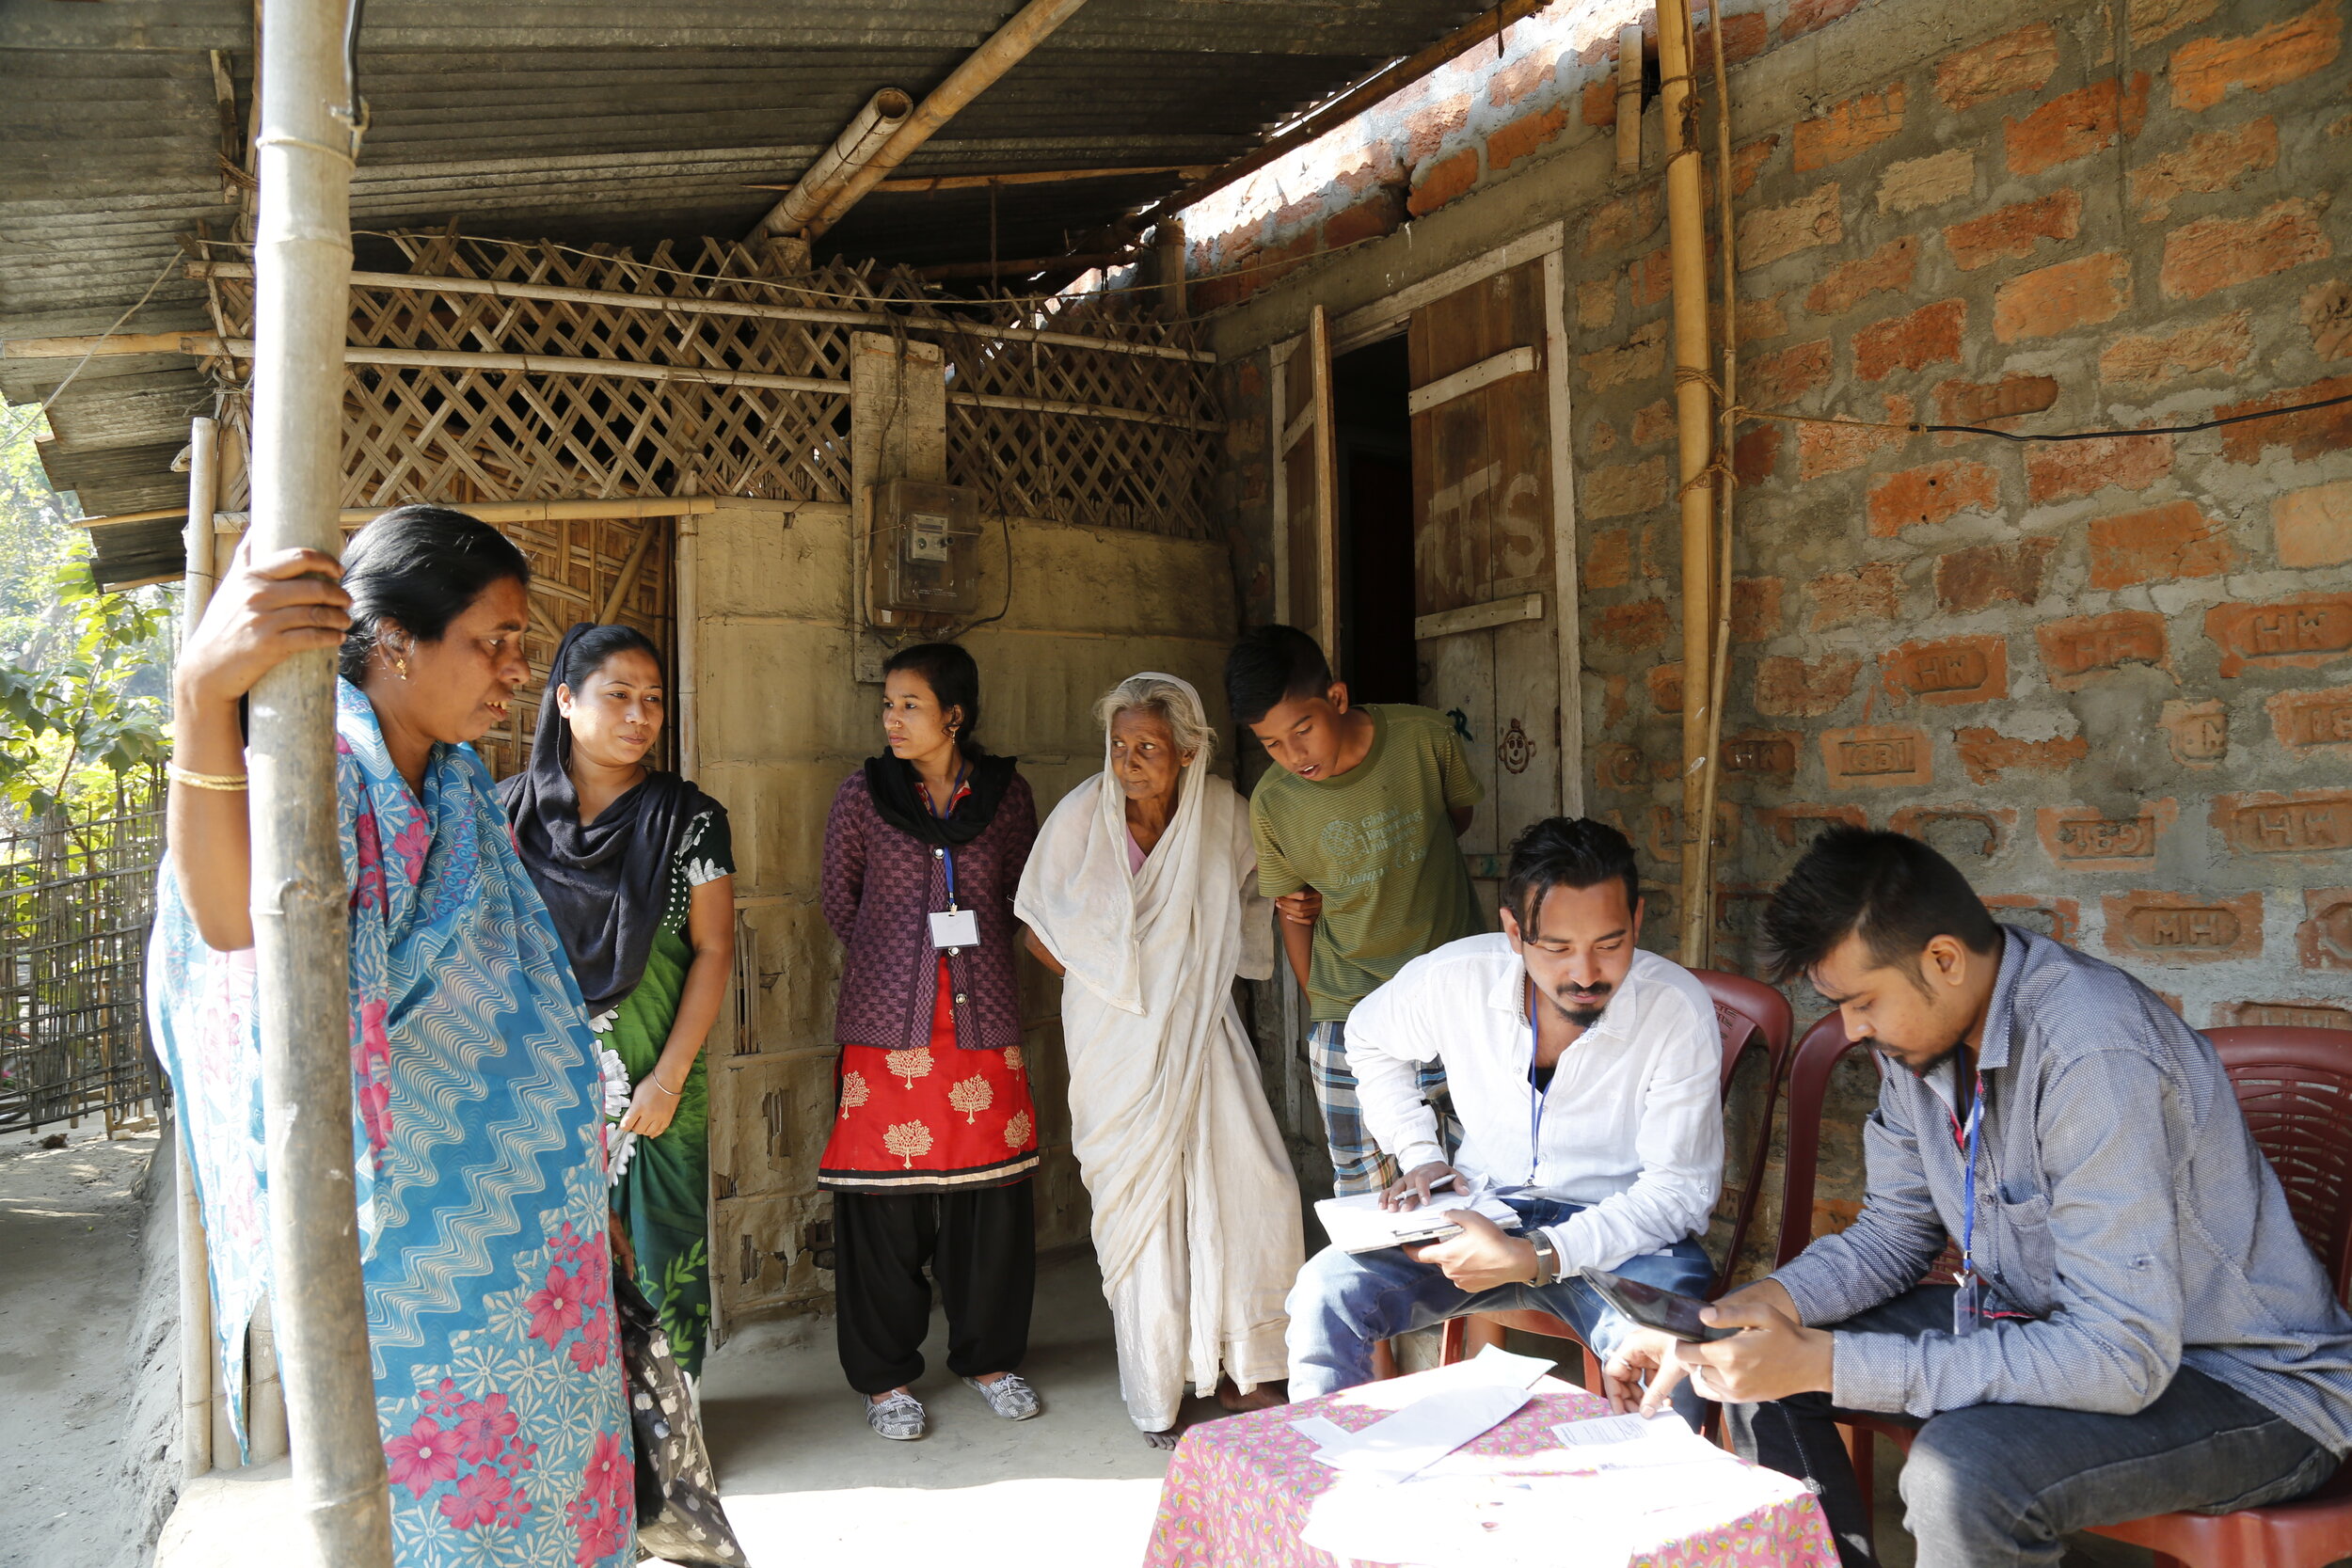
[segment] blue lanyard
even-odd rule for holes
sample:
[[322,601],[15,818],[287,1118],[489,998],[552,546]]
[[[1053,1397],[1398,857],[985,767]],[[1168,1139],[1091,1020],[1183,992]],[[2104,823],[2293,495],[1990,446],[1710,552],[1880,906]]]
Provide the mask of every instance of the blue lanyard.
[[[959,770],[949,795],[946,811],[940,810],[931,802],[928,786],[917,784],[922,788],[926,803],[936,820],[945,820],[951,816],[956,801],[961,796],[969,769],[967,765]],[[955,891],[955,870],[952,846],[941,845],[938,852],[943,863],[948,911],[953,912],[958,909]]]
[[[1973,1101],[1964,1129],[1957,1117],[1947,1112],[1952,1122],[1956,1145],[1961,1147],[1965,1166],[1963,1183],[1963,1235],[1962,1239],[1962,1276],[1963,1281],[1973,1278],[1973,1238],[1976,1211],[1977,1152],[1984,1102],[1984,1082],[1980,1070],[1975,1077]],[[1955,1071],[1955,1085],[1959,1077]]]
[[1539,1050],[1537,1002],[1532,978],[1528,985],[1528,1014],[1530,1021],[1531,1054],[1528,1075],[1532,1100],[1531,1116],[1531,1166],[1528,1178],[1528,1186],[1535,1186],[1540,1157],[1540,1132],[1548,1096],[1536,1084],[1537,1061]]

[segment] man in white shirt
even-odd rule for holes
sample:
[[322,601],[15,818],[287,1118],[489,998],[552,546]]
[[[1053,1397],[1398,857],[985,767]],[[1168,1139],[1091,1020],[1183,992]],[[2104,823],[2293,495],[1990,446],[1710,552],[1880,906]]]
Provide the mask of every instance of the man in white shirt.
[[[1591,819],[1550,818],[1530,827],[1514,845],[1502,891],[1502,933],[1454,941],[1412,961],[1355,1008],[1345,1042],[1368,1129],[1406,1173],[1385,1195],[1388,1207],[1443,1206],[1447,1191],[1493,1190],[1521,1219],[1516,1234],[1470,1211],[1453,1212],[1461,1232],[1436,1243],[1352,1255],[1328,1246],[1305,1265],[1288,1301],[1291,1397],[1304,1400],[1369,1381],[1377,1341],[1467,1313],[1534,1308],[1563,1318],[1604,1358],[1631,1327],[1578,1276],[1589,1265],[1691,1295],[1705,1295],[1713,1269],[1699,1243],[1717,1196],[1723,1159],[1719,1034],[1710,997],[1688,970],[1635,946],[1642,909],[1634,853],[1622,832]],[[1464,1134],[1450,1164],[1417,1069],[1441,1059]],[[1686,1386],[1676,1406],[1695,1426],[1701,1403]]]

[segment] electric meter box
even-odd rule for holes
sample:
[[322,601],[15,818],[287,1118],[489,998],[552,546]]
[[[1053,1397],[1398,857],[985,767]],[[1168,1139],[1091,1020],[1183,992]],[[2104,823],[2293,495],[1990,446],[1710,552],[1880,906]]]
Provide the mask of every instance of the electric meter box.
[[872,489],[868,596],[874,620],[880,625],[904,625],[917,616],[960,617],[977,610],[978,594],[977,539],[979,532],[977,498],[967,487],[898,478],[879,483]]

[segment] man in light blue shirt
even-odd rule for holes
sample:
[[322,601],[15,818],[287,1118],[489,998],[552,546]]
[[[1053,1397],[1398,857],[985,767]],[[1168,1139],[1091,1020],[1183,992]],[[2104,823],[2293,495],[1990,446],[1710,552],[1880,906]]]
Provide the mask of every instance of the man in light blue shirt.
[[[1777,979],[1805,974],[1883,1059],[1881,1100],[1866,1129],[1867,1199],[1857,1223],[1708,1310],[1709,1321],[1746,1331],[1709,1344],[1675,1346],[1648,1330],[1620,1344],[1607,1370],[1613,1401],[1654,1406],[1686,1372],[1725,1402],[1741,1452],[1816,1486],[1848,1567],[1874,1562],[1851,1467],[1833,1427],[1838,1410],[1870,1412],[1919,1429],[1900,1482],[1920,1568],[2058,1563],[2064,1533],[2173,1511],[2220,1512],[2298,1497],[2328,1480],[2352,1444],[2352,1328],[2245,1121],[2215,1048],[2140,983],[2112,966],[1993,920],[1960,873],[1922,843],[1892,833],[1840,828],[1822,834],[1772,898],[1763,927]],[[1950,1236],[1967,1259],[1958,1282],[1920,1283]]]

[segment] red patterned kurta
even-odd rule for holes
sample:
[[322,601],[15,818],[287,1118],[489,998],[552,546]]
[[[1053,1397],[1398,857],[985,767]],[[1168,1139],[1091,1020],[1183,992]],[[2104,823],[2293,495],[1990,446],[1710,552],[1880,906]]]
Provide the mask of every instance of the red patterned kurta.
[[836,1118],[819,1167],[819,1186],[835,1191],[939,1192],[1006,1184],[1025,1178],[1038,1164],[1035,1112],[1020,1045],[998,1051],[960,1051],[955,1047],[951,990],[943,958],[928,1046],[898,1051],[845,1043],[838,1070]]

